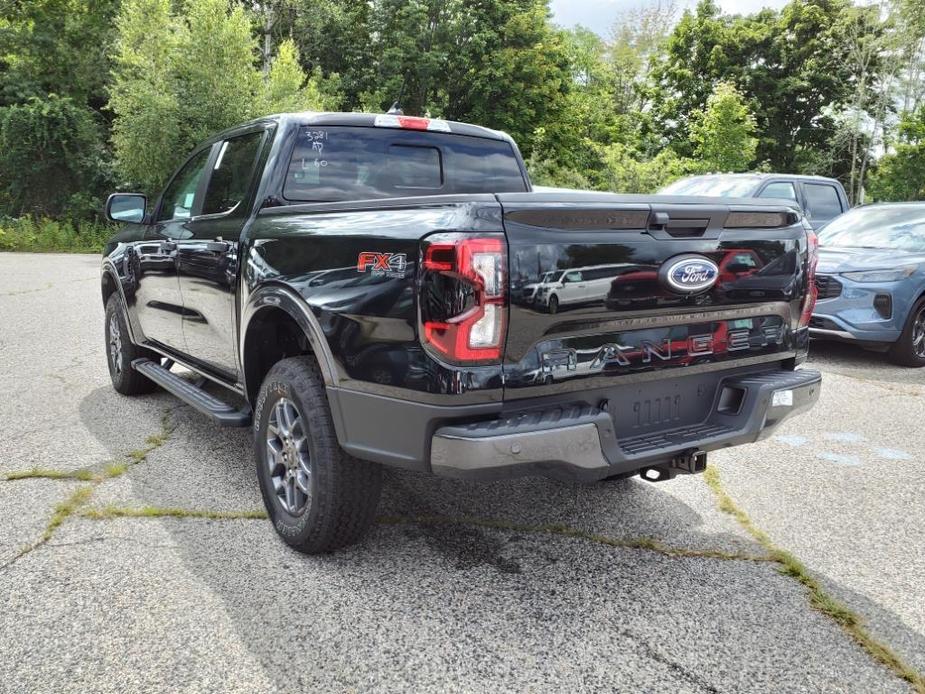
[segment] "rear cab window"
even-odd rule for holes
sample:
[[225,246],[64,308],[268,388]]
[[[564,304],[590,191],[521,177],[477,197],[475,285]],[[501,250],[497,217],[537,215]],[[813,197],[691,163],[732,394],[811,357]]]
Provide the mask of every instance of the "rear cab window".
[[288,167],[282,195],[290,202],[323,202],[430,195],[527,192],[527,184],[512,146],[506,141],[464,135],[354,126],[306,126],[300,128]]

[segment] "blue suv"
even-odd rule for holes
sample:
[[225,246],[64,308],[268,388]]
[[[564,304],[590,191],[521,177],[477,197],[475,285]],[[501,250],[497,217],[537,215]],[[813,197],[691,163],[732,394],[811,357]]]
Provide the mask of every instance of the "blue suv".
[[818,299],[810,324],[810,333],[813,337],[851,342],[866,348],[887,352],[893,361],[904,366],[925,367],[925,203],[893,203],[855,208],[834,220],[819,232],[820,251],[816,277]]

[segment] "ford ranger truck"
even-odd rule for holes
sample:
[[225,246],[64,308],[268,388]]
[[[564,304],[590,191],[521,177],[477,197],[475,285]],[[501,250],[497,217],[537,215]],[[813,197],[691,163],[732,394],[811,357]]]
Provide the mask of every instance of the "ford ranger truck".
[[[797,368],[807,356],[808,322],[815,302],[815,239],[797,208],[775,201],[567,192],[534,193],[516,143],[503,133],[473,125],[398,115],[299,113],[263,118],[218,134],[194,149],[155,201],[138,194],[115,193],[107,200],[106,215],[124,226],[106,246],[101,270],[107,356],[114,388],[127,396],[162,387],[192,407],[178,416],[206,415],[222,426],[253,427],[256,473],[269,516],[284,541],[307,554],[329,551],[356,541],[375,519],[383,465],[479,481],[530,474],[586,482],[638,474],[651,482],[704,470],[708,451],[760,440],[787,418],[810,408],[819,396],[820,373]],[[553,311],[537,290],[562,291]]]

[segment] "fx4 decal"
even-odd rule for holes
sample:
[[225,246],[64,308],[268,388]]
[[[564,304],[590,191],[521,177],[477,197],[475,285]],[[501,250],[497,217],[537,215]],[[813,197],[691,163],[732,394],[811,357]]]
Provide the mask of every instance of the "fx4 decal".
[[369,272],[374,276],[384,276],[394,278],[404,278],[407,265],[406,253],[386,253],[365,251],[358,255],[357,272]]

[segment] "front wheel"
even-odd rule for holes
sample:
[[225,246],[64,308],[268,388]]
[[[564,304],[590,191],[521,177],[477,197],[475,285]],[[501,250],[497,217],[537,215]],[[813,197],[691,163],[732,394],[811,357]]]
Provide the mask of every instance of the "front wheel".
[[552,295],[549,299],[548,304],[548,310],[550,314],[557,314],[559,306],[559,301],[556,295]]
[[136,346],[130,338],[122,305],[118,295],[114,292],[106,302],[105,313],[105,333],[107,360],[112,383],[115,390],[124,395],[135,395],[153,392],[157,385],[132,368],[132,360],[143,357],[157,361],[159,358],[157,354],[149,350]]
[[909,314],[903,332],[898,340],[889,351],[889,357],[893,362],[903,366],[918,368],[925,366],[925,297],[916,302]]
[[285,359],[274,365],[263,382],[255,411],[255,453],[258,478],[266,509],[277,532],[286,543],[306,554],[325,553],[357,542],[374,521],[381,487],[381,466],[351,457],[342,450],[337,441],[323,380],[316,362],[310,355]]

